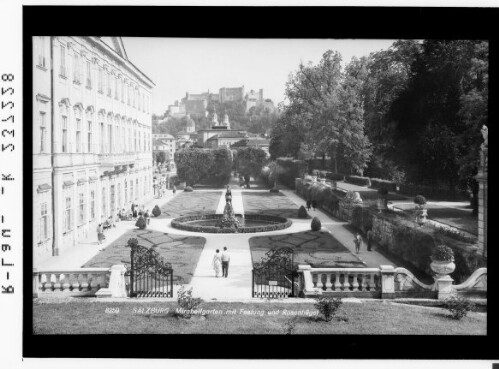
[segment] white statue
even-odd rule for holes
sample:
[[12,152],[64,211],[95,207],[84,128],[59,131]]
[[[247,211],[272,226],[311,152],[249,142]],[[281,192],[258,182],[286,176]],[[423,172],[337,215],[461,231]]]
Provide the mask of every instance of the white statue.
[[482,149],[488,147],[488,127],[485,125],[483,125],[481,129],[481,131],[484,141],[482,145]]

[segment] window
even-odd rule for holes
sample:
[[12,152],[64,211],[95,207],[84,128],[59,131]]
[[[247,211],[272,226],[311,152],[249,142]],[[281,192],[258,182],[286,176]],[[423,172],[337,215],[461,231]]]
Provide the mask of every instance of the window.
[[80,83],[80,73],[79,60],[79,56],[76,52],[74,55],[73,62],[73,82],[78,83]]
[[115,96],[114,96],[117,101],[118,99],[118,81],[117,77],[114,77],[114,86]]
[[60,50],[60,75],[64,77],[66,77],[66,51],[65,47],[61,45]]
[[49,238],[48,233],[48,223],[49,225],[48,218],[48,209],[47,204],[46,202],[41,204],[41,208],[40,229],[40,242],[42,242],[48,239]]
[[100,149],[100,153],[103,154],[104,152],[104,132],[105,134],[104,127],[104,123],[102,122],[100,122],[100,133],[99,137]]
[[131,89],[129,85],[128,84],[126,88],[127,92],[127,104],[130,105],[131,101],[130,93],[130,89]]
[[85,222],[85,198],[84,193],[79,193],[79,225],[83,225]]
[[124,184],[124,200],[125,206],[128,202],[128,193],[127,182],[125,179]]
[[81,150],[81,119],[77,118],[76,119],[76,152],[80,152]]
[[67,116],[62,116],[62,152],[64,153],[68,152],[67,130]]
[[91,70],[91,66],[90,61],[87,61],[86,64],[86,87],[90,89],[92,88]]
[[110,98],[112,96],[111,79],[111,74],[109,71],[107,74],[107,94]]
[[137,152],[137,132],[138,131],[134,130],[134,152]]
[[92,122],[90,121],[88,121],[88,129],[87,134],[88,138],[87,142],[88,146],[88,153],[92,153],[93,152],[92,147]]
[[119,182],[117,185],[117,200],[118,210],[121,206],[121,185]]
[[130,182],[130,201],[133,201],[134,193],[134,185],[133,178]]
[[45,145],[46,137],[46,113],[44,112],[40,112],[40,153],[44,153],[46,149]]
[[46,66],[45,47],[45,39],[43,36],[39,36],[38,39],[38,66],[45,68]]
[[98,92],[103,93],[103,69],[100,67],[99,66],[98,73]]
[[72,210],[71,197],[66,197],[65,200],[65,207],[64,226],[64,232],[68,232],[72,230]]
[[108,152],[111,153],[112,151],[113,142],[112,133],[112,124],[109,124],[108,127],[108,141],[109,147]]
[[92,190],[90,193],[90,220],[94,220],[95,218],[95,191]]
[[124,89],[125,87],[124,80],[121,80],[121,102],[124,102]]
[[137,177],[136,182],[136,195],[135,199],[138,200],[139,192],[139,180]]
[[145,197],[146,194],[147,182],[147,178],[148,177],[144,176],[144,184],[143,188],[144,186],[144,190],[143,193]]
[[110,211],[112,215],[116,209],[115,204],[115,187],[116,186],[112,185],[110,187]]
[[102,187],[102,217],[107,217],[106,212],[106,188],[104,187]]

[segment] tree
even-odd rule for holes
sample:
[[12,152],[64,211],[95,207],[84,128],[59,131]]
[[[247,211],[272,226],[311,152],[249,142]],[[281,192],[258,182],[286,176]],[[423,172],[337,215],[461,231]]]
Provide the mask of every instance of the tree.
[[170,157],[170,153],[165,151],[161,151],[156,154],[156,158],[155,158],[157,163],[162,164],[171,160]]
[[267,157],[265,151],[260,148],[252,147],[247,147],[243,148],[239,148],[237,151],[237,166],[239,173],[246,177],[251,176],[255,178],[261,173],[262,168],[266,165],[267,161]]
[[182,149],[175,152],[174,157],[177,170],[177,174],[180,180],[186,182],[187,186],[192,186],[207,177],[214,163],[214,155],[212,150],[206,149]]
[[271,155],[275,157],[292,151],[294,158],[303,147],[309,152],[319,155],[330,154],[333,164],[333,170],[337,173],[339,168],[347,172],[362,173],[371,154],[371,148],[368,140],[364,133],[364,123],[361,90],[366,61],[353,59],[344,73],[341,69],[341,54],[329,50],[323,54],[322,58],[318,64],[314,66],[310,61],[306,66],[300,63],[298,71],[290,76],[286,85],[286,96],[290,102],[278,124],[274,126],[271,137]]

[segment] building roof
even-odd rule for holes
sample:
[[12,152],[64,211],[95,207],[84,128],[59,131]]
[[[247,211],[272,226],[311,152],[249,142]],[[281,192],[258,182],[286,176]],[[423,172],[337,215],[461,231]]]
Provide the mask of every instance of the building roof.
[[[154,139],[153,142],[153,146],[158,146],[167,145],[170,144],[162,139]],[[172,138],[173,140],[173,137]]]
[[175,138],[171,135],[167,133],[154,133],[153,135],[153,139],[173,139]]
[[242,139],[247,137],[246,133],[244,133],[240,131],[232,131],[227,132],[224,132],[211,137],[206,141],[221,139],[233,138]]

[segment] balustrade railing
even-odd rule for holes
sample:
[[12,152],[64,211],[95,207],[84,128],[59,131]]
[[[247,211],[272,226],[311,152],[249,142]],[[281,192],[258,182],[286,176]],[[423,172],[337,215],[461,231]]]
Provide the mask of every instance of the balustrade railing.
[[326,292],[379,292],[381,289],[380,274],[380,268],[314,268],[311,273],[314,287]]
[[109,284],[110,270],[109,268],[82,268],[82,269],[70,271],[57,270],[47,271],[33,271],[33,288],[34,297],[40,293],[59,292],[93,293],[102,288],[107,288]]

